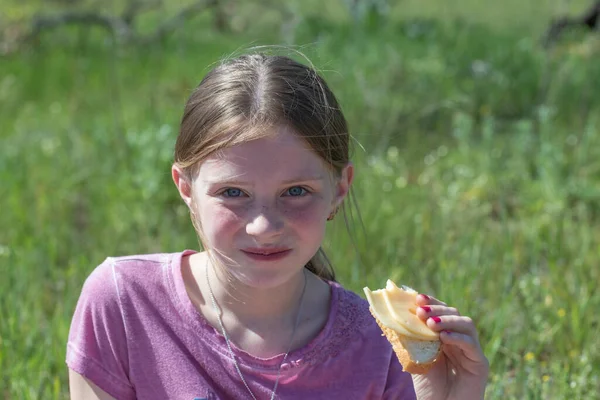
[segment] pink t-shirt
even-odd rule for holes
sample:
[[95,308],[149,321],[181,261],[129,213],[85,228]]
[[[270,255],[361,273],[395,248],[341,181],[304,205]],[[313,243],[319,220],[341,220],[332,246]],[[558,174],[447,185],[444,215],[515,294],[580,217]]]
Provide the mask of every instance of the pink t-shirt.
[[[193,400],[198,399],[249,399],[250,395],[240,379],[232,361],[224,338],[219,331],[213,328],[195,308],[186,292],[181,272],[181,257],[194,252],[187,250],[179,253],[143,255],[107,259],[92,272],[85,282],[71,324],[67,346],[66,362],[69,368],[85,376],[106,392],[119,400],[142,399],[146,400],[161,399]],[[408,400],[416,398],[410,375],[401,370],[401,365],[368,310],[368,303],[357,295],[330,281],[332,295],[328,320],[321,332],[307,345],[290,353],[281,370],[281,377],[276,397],[280,399],[397,399]],[[269,399],[283,355],[267,359],[257,358],[233,346],[243,374],[258,399]]]

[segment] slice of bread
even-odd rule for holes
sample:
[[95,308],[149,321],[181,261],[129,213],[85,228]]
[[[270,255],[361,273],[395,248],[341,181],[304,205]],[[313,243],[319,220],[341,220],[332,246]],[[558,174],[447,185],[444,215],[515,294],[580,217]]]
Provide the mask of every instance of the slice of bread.
[[441,350],[441,342],[438,340],[420,340],[408,337],[399,333],[394,330],[387,327],[378,319],[372,308],[370,308],[371,313],[387,339],[392,345],[393,349],[405,372],[413,374],[424,374],[428,372],[437,360]]

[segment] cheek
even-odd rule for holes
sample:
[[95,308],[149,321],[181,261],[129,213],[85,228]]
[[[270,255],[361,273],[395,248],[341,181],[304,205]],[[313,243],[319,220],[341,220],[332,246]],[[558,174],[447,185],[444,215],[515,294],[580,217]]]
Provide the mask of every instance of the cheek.
[[207,240],[209,240],[211,244],[216,245],[229,235],[238,230],[241,224],[243,224],[243,220],[239,214],[227,208],[218,206],[216,207],[207,207],[201,215],[203,230]]
[[292,224],[296,226],[303,226],[307,228],[315,228],[320,226],[324,229],[326,218],[326,211],[327,211],[321,201],[316,201],[301,207],[286,207],[284,211],[286,219]]
[[288,228],[288,233],[301,243],[307,257],[312,257],[320,246],[325,236],[326,226],[326,211],[322,206],[312,207],[307,207],[291,209],[286,210],[285,215]]

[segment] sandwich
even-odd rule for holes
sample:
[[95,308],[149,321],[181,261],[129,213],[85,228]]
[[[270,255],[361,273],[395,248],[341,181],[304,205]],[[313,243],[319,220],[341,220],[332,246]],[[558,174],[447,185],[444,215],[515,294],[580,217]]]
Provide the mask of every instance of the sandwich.
[[385,289],[371,291],[368,287],[363,288],[369,304],[369,309],[383,333],[391,344],[396,355],[402,366],[404,371],[413,374],[424,374],[429,371],[437,360],[441,350],[441,343],[439,337],[439,333],[432,330],[416,315],[416,297],[419,293],[407,286],[397,287],[393,281],[388,280]]

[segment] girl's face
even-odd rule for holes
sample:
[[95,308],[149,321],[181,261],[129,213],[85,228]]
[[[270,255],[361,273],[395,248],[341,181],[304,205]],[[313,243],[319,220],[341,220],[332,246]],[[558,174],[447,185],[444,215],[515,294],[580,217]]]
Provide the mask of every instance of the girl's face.
[[228,148],[206,159],[200,166],[191,190],[196,216],[200,223],[207,248],[214,250],[214,254],[241,283],[257,287],[272,287],[283,283],[299,272],[317,251],[323,240],[327,217],[341,202],[348,192],[353,177],[353,168],[351,164],[345,167],[340,178],[335,177],[319,156],[309,149],[303,140],[282,127],[269,137]]

